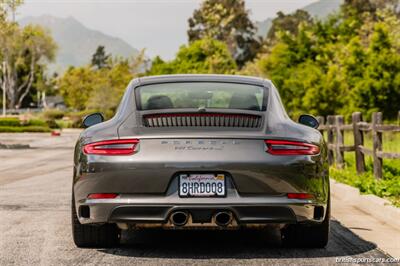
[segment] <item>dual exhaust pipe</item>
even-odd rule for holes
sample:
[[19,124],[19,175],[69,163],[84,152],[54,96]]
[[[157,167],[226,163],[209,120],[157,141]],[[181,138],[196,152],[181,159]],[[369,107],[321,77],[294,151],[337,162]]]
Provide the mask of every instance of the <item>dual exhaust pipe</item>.
[[184,211],[177,211],[173,213],[172,213],[171,217],[171,221],[174,225],[179,227],[182,226],[186,225],[189,219],[189,215],[188,212]]
[[[232,212],[228,211],[220,211],[222,212],[217,212],[214,216],[214,220],[217,225],[221,227],[225,227],[229,225],[232,222],[233,218]],[[179,227],[183,226],[187,224],[189,220],[189,213],[186,211],[177,211],[172,213],[170,219],[173,224],[178,227]]]
[[233,217],[231,212],[223,211],[215,214],[214,218],[215,222],[218,226],[225,227],[229,225],[232,221]]

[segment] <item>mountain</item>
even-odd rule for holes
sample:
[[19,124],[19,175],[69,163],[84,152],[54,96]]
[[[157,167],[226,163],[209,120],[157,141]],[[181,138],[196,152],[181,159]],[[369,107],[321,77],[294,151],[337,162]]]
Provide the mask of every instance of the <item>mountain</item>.
[[[339,10],[340,6],[343,2],[343,0],[320,0],[316,2],[308,5],[300,9],[307,11],[312,17],[316,17],[321,19],[325,18],[330,14],[335,12]],[[273,18],[267,18],[267,19],[260,22],[257,22],[256,25],[258,29],[257,31],[257,35],[260,36],[265,37],[268,32],[271,26],[272,26],[272,22]]]
[[138,50],[134,48],[124,41],[122,39],[110,36],[98,31],[87,28],[73,17],[61,18],[48,15],[42,15],[44,16],[32,17],[26,17],[19,20],[20,25],[24,26],[28,24],[37,24],[49,29],[54,39],[58,45],[57,56],[55,62],[49,66],[49,72],[62,72],[69,66],[80,66],[90,63],[91,57],[99,45],[105,46],[106,53],[110,53],[114,56],[119,56],[128,57],[138,54]]
[[272,23],[273,19],[271,18],[267,18],[267,19],[260,22],[256,22],[257,31],[256,35],[258,36],[265,37],[272,26]]
[[311,16],[323,19],[324,18],[328,16],[330,14],[339,10],[340,6],[343,2],[343,0],[319,0],[319,1],[308,5],[303,8],[302,9],[308,12]]

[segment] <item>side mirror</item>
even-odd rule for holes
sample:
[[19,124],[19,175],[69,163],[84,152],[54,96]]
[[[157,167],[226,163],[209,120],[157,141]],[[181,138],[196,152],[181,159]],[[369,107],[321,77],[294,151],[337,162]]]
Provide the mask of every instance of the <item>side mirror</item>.
[[82,123],[83,128],[87,128],[92,126],[103,122],[104,120],[104,118],[102,114],[100,113],[95,113],[85,116]]
[[298,120],[299,123],[316,129],[319,127],[319,123],[317,119],[313,116],[312,115],[308,115],[304,114],[306,115],[301,115]]

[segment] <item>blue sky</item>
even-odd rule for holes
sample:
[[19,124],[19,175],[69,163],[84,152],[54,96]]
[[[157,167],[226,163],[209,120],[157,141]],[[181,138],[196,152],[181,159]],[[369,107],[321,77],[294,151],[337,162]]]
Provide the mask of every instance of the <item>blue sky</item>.
[[[72,16],[89,28],[101,31],[109,35],[122,38],[134,47],[139,49],[146,48],[146,54],[151,57],[158,55],[165,59],[172,59],[180,45],[187,43],[186,31],[188,26],[187,20],[192,14],[194,9],[199,7],[202,0],[96,0],[25,0],[25,4],[18,10],[17,18],[21,18],[27,16],[37,16],[47,14],[60,17],[65,17]],[[247,7],[251,12],[251,18],[256,21],[260,21],[275,15],[277,11],[291,12],[306,5],[316,1],[317,0],[246,0]]]

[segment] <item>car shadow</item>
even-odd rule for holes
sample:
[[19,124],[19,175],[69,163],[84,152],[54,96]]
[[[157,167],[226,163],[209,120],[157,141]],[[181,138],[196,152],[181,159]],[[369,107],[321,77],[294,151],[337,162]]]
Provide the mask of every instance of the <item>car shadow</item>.
[[207,259],[219,258],[224,259],[228,258],[233,259],[272,258],[313,258],[328,257],[353,256],[371,251],[376,249],[376,245],[362,239],[343,226],[337,221],[333,220],[331,223],[331,232],[329,244],[323,249],[304,249],[282,248],[279,230],[273,228],[261,230],[213,231],[203,231],[159,230],[149,229],[126,233],[122,235],[122,243],[119,248],[107,249],[100,249],[97,251],[118,256],[124,256],[144,258],[174,258]]

